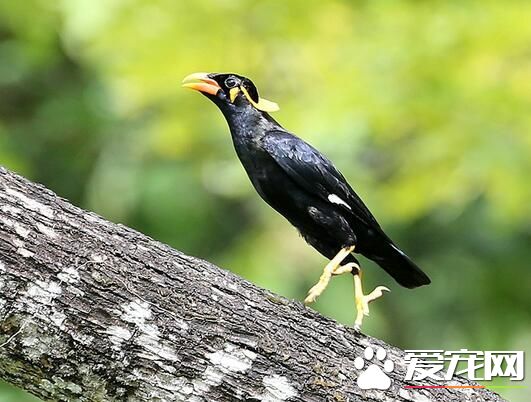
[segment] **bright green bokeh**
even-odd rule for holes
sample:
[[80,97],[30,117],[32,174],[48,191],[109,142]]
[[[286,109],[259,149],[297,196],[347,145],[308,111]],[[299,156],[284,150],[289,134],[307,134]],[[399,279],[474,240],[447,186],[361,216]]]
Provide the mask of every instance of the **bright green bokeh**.
[[[180,87],[181,78],[194,71],[233,71],[253,78],[263,96],[279,103],[282,109],[274,115],[286,128],[305,138],[332,158],[391,235],[431,276],[433,285],[412,291],[401,288],[371,263],[365,262],[368,285],[386,284],[394,291],[373,306],[364,331],[402,348],[531,350],[530,203],[531,189],[531,1],[272,1],[250,2],[242,1],[108,0],[97,4],[89,0],[39,1],[0,1],[0,163],[53,189],[58,194],[113,221],[126,224],[186,252],[215,262],[270,290],[301,301],[326,261],[301,240],[294,229],[257,197],[236,158],[222,114],[204,98]],[[353,324],[354,308],[351,279],[337,277],[314,308],[346,324]],[[5,387],[0,389],[1,402],[32,400]],[[530,400],[530,390],[507,390],[500,393],[514,401]]]

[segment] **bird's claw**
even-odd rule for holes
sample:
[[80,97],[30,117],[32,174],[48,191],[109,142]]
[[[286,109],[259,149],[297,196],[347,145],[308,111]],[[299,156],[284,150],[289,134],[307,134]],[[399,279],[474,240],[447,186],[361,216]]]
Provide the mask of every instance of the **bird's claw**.
[[369,303],[384,295],[384,291],[390,292],[390,289],[384,286],[377,286],[372,292],[367,295],[356,295],[355,300],[357,312],[354,328],[356,331],[360,332],[363,319],[364,316],[369,316]]
[[390,289],[384,286],[377,286],[372,292],[365,296],[369,304],[371,302],[382,296],[384,291],[389,292],[390,292]]
[[307,296],[304,301],[304,304],[307,305],[313,303],[320,295],[323,291],[326,286],[327,285],[324,285],[320,282],[319,282],[311,288],[308,292]]
[[359,269],[359,264],[352,262],[351,263],[336,266],[331,269],[327,266],[324,271],[320,278],[318,283],[313,286],[308,292],[308,294],[304,301],[305,305],[312,303],[320,296],[327,286],[332,276],[340,275],[345,273],[349,273],[353,271],[353,269]]

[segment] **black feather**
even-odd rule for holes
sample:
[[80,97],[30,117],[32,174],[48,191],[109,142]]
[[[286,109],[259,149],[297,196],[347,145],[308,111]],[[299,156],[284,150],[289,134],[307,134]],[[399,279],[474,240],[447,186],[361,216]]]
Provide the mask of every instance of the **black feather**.
[[[232,104],[222,89],[216,96],[207,95],[222,111],[229,125],[236,151],[253,185],[262,198],[297,228],[308,243],[329,259],[333,258],[342,247],[355,246],[354,252],[359,253],[376,262],[401,285],[410,288],[430,283],[429,278],[402,251],[398,249],[384,232],[372,214],[344,177],[328,158],[306,142],[285,130],[268,114],[257,109],[249,102],[242,101]],[[258,93],[254,84],[244,77],[232,75],[241,78],[253,101],[258,102]],[[226,75],[216,75],[212,77],[220,82]],[[347,261],[355,261],[354,256],[348,256]]]

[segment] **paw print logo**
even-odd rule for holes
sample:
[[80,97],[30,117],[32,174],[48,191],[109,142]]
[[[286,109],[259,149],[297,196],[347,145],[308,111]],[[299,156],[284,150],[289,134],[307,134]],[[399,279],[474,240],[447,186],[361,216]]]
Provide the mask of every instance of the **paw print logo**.
[[[391,373],[394,369],[394,364],[391,360],[386,359],[387,353],[384,348],[378,348],[375,355],[374,349],[369,346],[364,350],[364,357],[356,357],[354,361],[354,366],[359,370],[363,370],[357,379],[357,385],[362,389],[377,389],[384,390],[389,389],[391,383],[391,379],[386,373]],[[372,362],[375,356],[378,361],[383,362],[383,370]]]

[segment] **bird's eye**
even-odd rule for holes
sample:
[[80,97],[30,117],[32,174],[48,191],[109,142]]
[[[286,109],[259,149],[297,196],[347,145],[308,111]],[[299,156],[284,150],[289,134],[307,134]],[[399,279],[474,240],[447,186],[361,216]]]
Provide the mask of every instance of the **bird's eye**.
[[228,88],[232,88],[236,86],[237,85],[237,81],[233,78],[230,77],[225,80],[225,86]]

